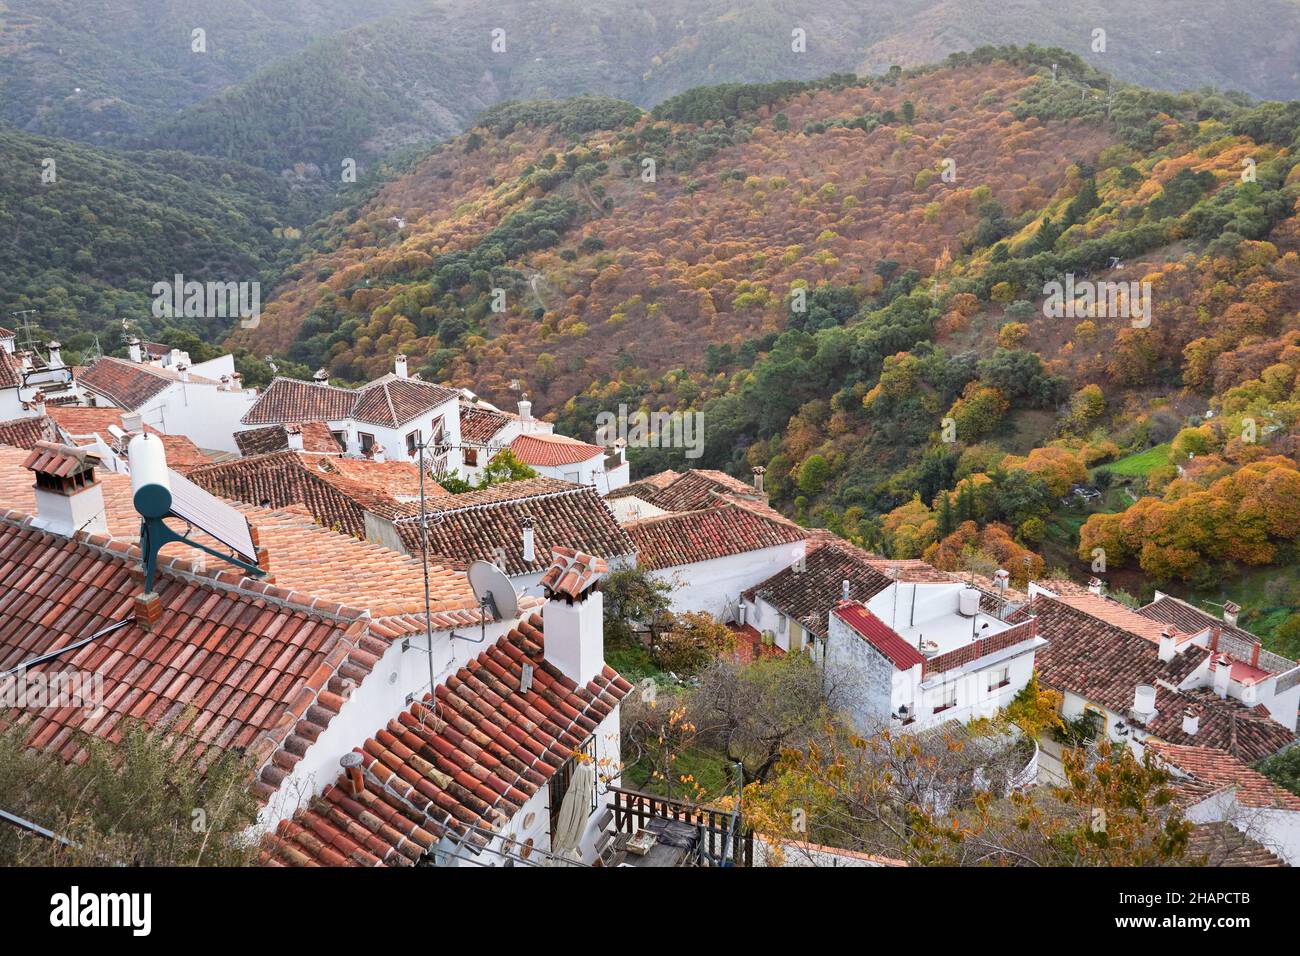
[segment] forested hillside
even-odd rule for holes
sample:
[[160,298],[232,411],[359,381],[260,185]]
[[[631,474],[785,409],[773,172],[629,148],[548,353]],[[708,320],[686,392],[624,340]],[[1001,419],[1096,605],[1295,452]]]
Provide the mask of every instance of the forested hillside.
[[[1281,99],[1300,95],[1300,6],[1288,0],[1259,0],[1245,6],[1186,0],[1175,18],[1162,0],[1088,0],[1067,4],[1035,0],[745,0],[664,0],[649,7],[627,0],[595,4],[574,0],[366,0],[0,0],[0,120],[30,131],[119,145],[143,145],[223,156],[278,172],[289,169],[335,179],[345,157],[366,164],[396,147],[459,133],[479,111],[503,100],[593,94],[625,99],[647,108],[691,88],[710,83],[807,80],[839,72],[882,73],[892,65],[917,66],[988,42],[1060,46],[1119,79],[1171,90],[1214,87]],[[204,53],[192,49],[195,29],[204,30]],[[1230,34],[1234,55],[1219,55]]]
[[[1173,96],[1116,84],[1062,51],[986,49],[918,72],[692,90],[645,113],[611,100],[504,105],[377,194],[355,219],[340,215],[321,228],[321,251],[294,268],[259,329],[233,341],[358,380],[383,372],[399,349],[425,374],[510,401],[516,381],[567,432],[589,435],[598,412],[619,407],[704,412],[705,459],[655,448],[633,452],[639,470],[707,464],[741,474],[764,465],[774,502],[802,522],[831,528],[870,547],[959,568],[975,557],[1010,567],[1018,580],[1054,565],[1086,577],[1101,547],[1113,583],[1140,592],[1156,583],[1223,597],[1227,582],[1268,612],[1258,625],[1287,650],[1299,627],[1300,581],[1280,569],[1296,564],[1300,486],[1295,460],[1300,402],[1300,251],[1294,149],[1300,105],[1260,104],[1208,93]],[[1148,322],[1078,302],[1064,319],[1043,312],[1048,282],[1150,282]],[[1076,484],[1100,491],[1085,503],[1071,494]]]

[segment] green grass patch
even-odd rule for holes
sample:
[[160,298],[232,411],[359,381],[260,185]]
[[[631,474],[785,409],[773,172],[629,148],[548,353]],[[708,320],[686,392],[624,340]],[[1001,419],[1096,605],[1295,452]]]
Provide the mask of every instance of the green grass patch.
[[[681,752],[674,763],[674,773],[671,782],[660,779],[649,779],[649,767],[635,765],[627,767],[623,774],[623,785],[628,788],[663,796],[696,799],[695,783],[703,789],[702,799],[709,800],[735,792],[737,771],[720,752],[703,745],[697,745]],[[680,780],[683,776],[693,778],[693,782]]]
[[1099,466],[1108,470],[1114,475],[1124,477],[1144,477],[1156,469],[1169,464],[1170,443],[1165,443],[1151,448],[1137,454],[1128,456],[1113,463]]
[[635,641],[613,640],[606,643],[605,654],[607,663],[629,682],[637,684],[647,677],[654,679],[657,684],[672,685],[676,682],[657,666],[649,649]]

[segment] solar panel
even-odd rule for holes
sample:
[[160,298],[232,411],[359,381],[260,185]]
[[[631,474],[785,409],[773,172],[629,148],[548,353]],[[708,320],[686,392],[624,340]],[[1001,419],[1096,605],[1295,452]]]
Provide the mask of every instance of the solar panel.
[[245,516],[231,506],[212,495],[173,470],[168,469],[171,494],[171,514],[189,523],[229,547],[250,564],[257,564],[256,549],[253,542],[249,524]]

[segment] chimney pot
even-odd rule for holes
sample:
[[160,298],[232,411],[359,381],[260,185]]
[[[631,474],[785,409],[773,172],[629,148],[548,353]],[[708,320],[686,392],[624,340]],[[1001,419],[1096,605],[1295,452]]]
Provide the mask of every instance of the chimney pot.
[[364,791],[364,776],[362,766],[363,760],[362,755],[353,750],[341,756],[339,762],[347,777],[347,788],[351,797],[358,797]]

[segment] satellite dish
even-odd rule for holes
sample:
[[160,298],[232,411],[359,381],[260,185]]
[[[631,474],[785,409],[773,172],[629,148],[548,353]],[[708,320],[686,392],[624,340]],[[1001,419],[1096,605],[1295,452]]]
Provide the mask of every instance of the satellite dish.
[[491,562],[480,560],[475,562],[468,568],[468,577],[470,585],[481,605],[486,602],[491,605],[498,619],[508,620],[518,616],[518,597],[509,579],[501,569]]

